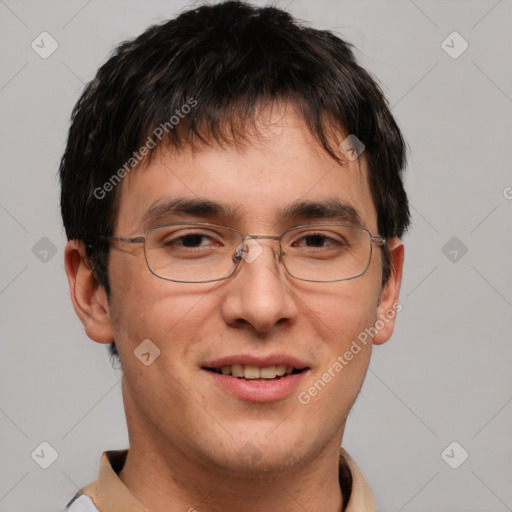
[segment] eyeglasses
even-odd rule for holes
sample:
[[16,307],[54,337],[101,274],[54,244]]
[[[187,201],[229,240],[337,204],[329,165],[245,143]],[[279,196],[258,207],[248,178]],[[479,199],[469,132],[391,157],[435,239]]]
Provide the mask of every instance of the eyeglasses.
[[299,280],[317,282],[332,282],[353,279],[363,275],[370,264],[373,244],[384,245],[387,239],[379,236],[373,236],[369,230],[361,226],[333,224],[319,224],[298,226],[286,230],[280,236],[246,235],[232,228],[204,223],[171,223],[152,227],[146,231],[144,235],[132,238],[115,236],[100,237],[107,240],[143,245],[146,262],[151,273],[160,278],[171,281],[186,283],[207,283],[226,279],[234,274],[242,259],[251,264],[264,250],[256,241],[260,239],[270,239],[279,241],[279,251],[277,255],[289,275]]

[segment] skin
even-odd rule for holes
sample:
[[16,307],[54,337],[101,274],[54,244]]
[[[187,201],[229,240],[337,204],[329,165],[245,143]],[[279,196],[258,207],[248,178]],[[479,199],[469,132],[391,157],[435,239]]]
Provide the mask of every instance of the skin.
[[[338,481],[339,451],[348,414],[361,388],[371,356],[372,343],[368,343],[306,406],[298,403],[297,392],[309,389],[364,330],[372,325],[398,302],[404,247],[398,238],[388,242],[392,258],[392,275],[382,289],[380,248],[375,247],[367,273],[355,279],[330,283],[301,282],[289,276],[275,258],[276,241],[260,240],[264,252],[252,263],[242,262],[234,276],[221,282],[201,284],[174,283],[157,278],[148,271],[141,245],[113,244],[109,264],[110,300],[97,284],[85,260],[83,247],[79,241],[69,241],[65,256],[72,301],[89,337],[100,344],[116,341],[123,370],[122,389],[130,439],[130,451],[120,477],[135,497],[154,512],[183,510],[254,511],[340,511],[343,501]],[[246,234],[280,235],[287,228],[304,223],[302,218],[278,223],[277,210],[298,200],[339,199],[355,207],[363,225],[378,236],[376,211],[370,193],[364,156],[340,166],[324,152],[290,104],[262,110],[257,131],[245,147],[205,147],[177,155],[162,150],[150,164],[133,172],[123,180],[115,235],[140,236],[150,227],[142,222],[143,214],[157,200],[181,196],[226,201],[236,214],[228,218],[193,217],[165,219],[169,222],[191,220],[227,225]],[[306,362],[310,369],[298,391],[278,402],[258,403],[244,401],[224,393],[200,366],[206,361],[231,354],[290,354]],[[148,337],[162,352],[150,366],[144,366],[132,353]],[[372,340],[375,345],[384,343],[391,336],[395,321],[391,318]],[[249,442],[257,449],[259,460],[248,465],[238,453]]]

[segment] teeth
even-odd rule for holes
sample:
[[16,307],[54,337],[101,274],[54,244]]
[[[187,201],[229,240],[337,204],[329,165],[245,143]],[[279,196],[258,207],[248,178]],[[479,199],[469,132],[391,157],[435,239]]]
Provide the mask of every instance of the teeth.
[[276,368],[276,366],[272,366],[270,367],[266,367],[259,370],[260,376],[260,378],[272,379],[276,377],[277,373]]
[[235,377],[243,377],[244,375],[244,369],[242,365],[236,364],[231,366],[231,375]]
[[282,376],[286,374],[286,365],[281,364],[276,367],[276,372],[277,376]]
[[245,365],[244,370],[244,374],[243,374],[246,379],[255,379],[260,378],[260,371],[258,367],[253,365]]
[[260,368],[254,365],[245,365],[235,364],[230,366],[226,365],[217,370],[223,375],[230,375],[237,378],[254,379],[274,379],[277,377],[281,377],[292,374],[293,370],[293,366],[288,366],[283,364]]

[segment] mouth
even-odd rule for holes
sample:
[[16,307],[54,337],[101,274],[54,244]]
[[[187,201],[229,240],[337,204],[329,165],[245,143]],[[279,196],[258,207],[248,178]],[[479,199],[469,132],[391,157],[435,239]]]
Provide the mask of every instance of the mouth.
[[246,402],[275,402],[287,399],[301,386],[311,372],[311,367],[306,365],[305,362],[288,354],[270,354],[264,355],[247,353],[243,354],[226,356],[212,360],[206,361],[201,365],[201,369],[214,385],[218,389],[239,400]]
[[297,368],[290,365],[281,364],[262,367],[252,364],[234,364],[232,365],[225,365],[218,367],[203,367],[204,370],[221,375],[233,377],[240,380],[257,381],[276,381],[291,375],[299,374],[307,370],[309,368]]

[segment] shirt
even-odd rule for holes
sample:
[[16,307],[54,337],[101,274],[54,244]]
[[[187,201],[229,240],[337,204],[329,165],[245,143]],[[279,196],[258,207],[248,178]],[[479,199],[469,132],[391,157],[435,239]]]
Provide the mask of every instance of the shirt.
[[[125,462],[129,450],[113,450],[102,453],[98,477],[95,481],[78,491],[68,505],[67,512],[151,512],[134,497],[118,476]],[[341,447],[340,452],[339,479],[345,506],[343,512],[375,512],[375,503],[373,493],[355,463],[345,450]]]

